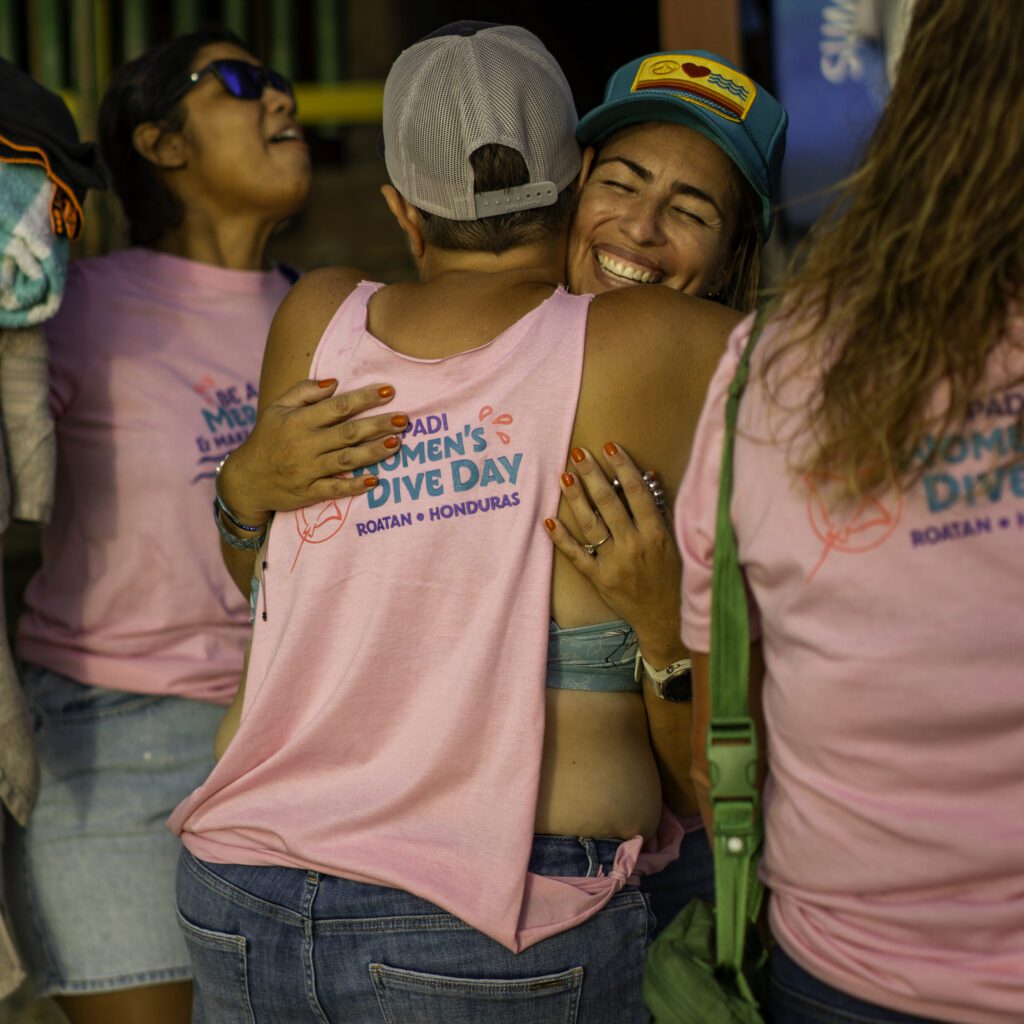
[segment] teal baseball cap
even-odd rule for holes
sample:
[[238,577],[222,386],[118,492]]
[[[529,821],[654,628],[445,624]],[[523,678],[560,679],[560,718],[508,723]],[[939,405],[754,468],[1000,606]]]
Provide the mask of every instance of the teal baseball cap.
[[729,156],[762,201],[764,238],[771,234],[784,154],[788,117],[782,105],[767,91],[725,58],[703,50],[652,53],[627,63],[614,72],[606,84],[603,102],[581,119],[575,134],[581,145],[597,145],[622,128],[647,121],[676,123],[697,131],[715,143]]

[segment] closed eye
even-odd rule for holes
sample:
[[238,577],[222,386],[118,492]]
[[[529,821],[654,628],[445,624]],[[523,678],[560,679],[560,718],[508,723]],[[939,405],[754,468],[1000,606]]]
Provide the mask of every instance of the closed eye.
[[702,226],[707,226],[707,221],[692,210],[675,206],[670,209],[676,214],[688,218]]
[[620,181],[612,179],[602,179],[601,184],[609,187],[623,194],[631,194],[635,193],[636,189]]

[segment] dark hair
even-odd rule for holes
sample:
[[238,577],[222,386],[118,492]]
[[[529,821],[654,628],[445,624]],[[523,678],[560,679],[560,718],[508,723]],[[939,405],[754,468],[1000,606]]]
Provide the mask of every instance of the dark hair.
[[100,150],[111,175],[113,189],[122,204],[128,225],[130,244],[144,246],[152,245],[183,222],[184,212],[180,201],[161,179],[154,166],[135,149],[132,136],[137,126],[147,122],[158,122],[168,131],[178,131],[184,126],[185,116],[181,101],[183,85],[198,51],[207,45],[222,42],[245,48],[244,43],[231,31],[214,29],[183,35],[156,47],[120,68],[114,75],[100,105],[98,129]]
[[761,199],[734,163],[732,166],[735,221],[730,246],[730,252],[725,265],[724,283],[720,291],[722,303],[734,309],[745,312],[752,311],[756,305],[760,278],[763,246],[763,212]]
[[[514,247],[539,241],[556,234],[565,226],[572,208],[572,186],[561,191],[554,205],[469,221],[456,221],[420,211],[424,219],[423,236],[427,243],[440,249],[488,252],[498,255]],[[471,153],[470,161],[474,171],[474,192],[478,193],[510,188],[529,183],[529,172],[523,156],[514,149],[498,144],[488,144]]]

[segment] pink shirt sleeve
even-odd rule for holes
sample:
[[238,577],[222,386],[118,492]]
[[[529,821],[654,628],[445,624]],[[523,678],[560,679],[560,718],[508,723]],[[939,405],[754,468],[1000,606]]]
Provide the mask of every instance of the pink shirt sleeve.
[[[753,325],[753,316],[749,316],[735,328],[710,384],[699,422],[689,464],[674,507],[677,538],[684,564],[682,588],[682,639],[692,651],[708,652],[710,647],[712,567],[720,469],[725,422],[725,410],[729,387]],[[758,635],[756,618],[751,608],[751,638]]]

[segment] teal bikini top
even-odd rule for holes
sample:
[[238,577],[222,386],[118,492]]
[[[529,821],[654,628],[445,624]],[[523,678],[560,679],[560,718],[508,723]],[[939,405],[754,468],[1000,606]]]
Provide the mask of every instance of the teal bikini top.
[[625,621],[618,620],[561,630],[552,620],[550,624],[546,684],[548,688],[587,691],[614,692],[641,692],[641,685],[635,681],[634,670],[636,647],[634,634]]

